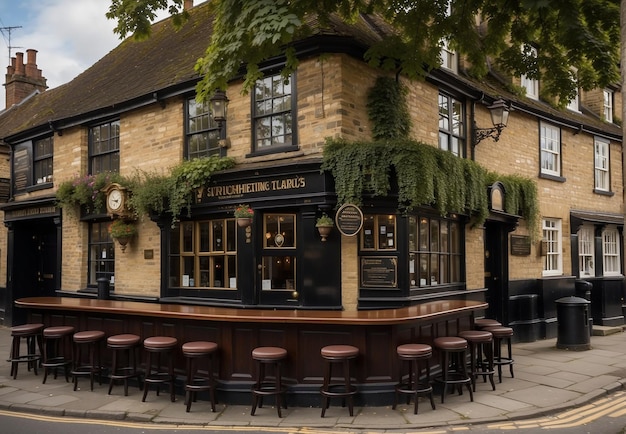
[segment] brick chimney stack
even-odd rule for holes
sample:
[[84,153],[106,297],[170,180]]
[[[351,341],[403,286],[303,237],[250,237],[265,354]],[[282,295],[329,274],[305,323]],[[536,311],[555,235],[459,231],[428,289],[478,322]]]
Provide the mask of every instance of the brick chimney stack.
[[18,51],[15,57],[11,58],[11,65],[7,67],[7,72],[5,80],[6,104],[6,109],[20,102],[37,90],[41,92],[47,90],[46,78],[42,76],[42,71],[37,68],[36,59],[36,55],[37,51],[33,49],[27,49],[27,61],[24,65],[24,53]]
[[185,0],[184,3],[184,10],[190,10],[194,5],[194,0]]

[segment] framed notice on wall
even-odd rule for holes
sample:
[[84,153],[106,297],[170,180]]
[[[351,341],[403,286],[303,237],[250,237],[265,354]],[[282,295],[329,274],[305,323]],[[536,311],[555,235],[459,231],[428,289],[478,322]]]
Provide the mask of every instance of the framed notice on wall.
[[376,257],[361,257],[360,266],[361,286],[366,287],[393,288],[397,288],[397,257],[374,256]]

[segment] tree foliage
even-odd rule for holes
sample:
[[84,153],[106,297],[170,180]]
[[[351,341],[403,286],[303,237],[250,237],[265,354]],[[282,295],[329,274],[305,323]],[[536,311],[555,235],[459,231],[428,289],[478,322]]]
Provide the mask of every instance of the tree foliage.
[[[307,31],[305,15],[315,14],[322,26],[331,14],[337,15],[347,22],[352,22],[361,14],[378,14],[397,30],[368,49],[365,58],[372,65],[404,74],[412,78],[424,77],[429,70],[438,66],[442,41],[447,40],[451,48],[466,56],[472,66],[469,72],[477,78],[484,77],[495,62],[502,71],[511,75],[523,74],[541,80],[544,95],[558,97],[560,104],[566,104],[580,87],[586,90],[605,86],[619,81],[620,2],[616,0],[320,0],[210,0],[210,6],[215,15],[214,30],[204,57],[198,60],[196,68],[203,78],[197,88],[200,99],[211,96],[216,89],[225,89],[228,81],[238,74],[242,65],[247,68],[244,89],[250,89],[255,80],[260,77],[259,64],[264,60],[280,54],[288,59],[283,73],[287,74],[297,67],[295,52],[287,46]],[[183,0],[112,0],[107,17],[118,21],[115,31],[123,37],[132,33],[137,37],[146,37],[150,32],[149,22],[158,10],[167,10],[174,15],[175,24],[184,21]],[[528,46],[537,47],[537,57],[530,56]],[[451,2],[451,14],[446,13]]]

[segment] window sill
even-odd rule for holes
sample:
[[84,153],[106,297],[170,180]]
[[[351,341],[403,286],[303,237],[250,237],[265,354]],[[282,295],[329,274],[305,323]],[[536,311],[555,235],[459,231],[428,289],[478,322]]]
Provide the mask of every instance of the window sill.
[[550,174],[540,173],[538,178],[550,180],[558,182],[565,182],[566,180],[566,178],[561,176],[552,175]]
[[594,189],[593,192],[595,194],[612,197],[613,195],[614,197],[615,193],[611,191],[602,190],[596,189]]
[[263,156],[273,154],[291,152],[299,151],[299,147],[295,145],[289,145],[291,146],[270,147],[272,148],[261,150],[256,150],[249,153],[244,157],[248,158]]

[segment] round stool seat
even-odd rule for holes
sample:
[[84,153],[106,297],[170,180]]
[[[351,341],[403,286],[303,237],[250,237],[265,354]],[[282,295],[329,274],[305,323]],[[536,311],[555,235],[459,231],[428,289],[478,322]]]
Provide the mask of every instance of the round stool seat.
[[475,327],[481,329],[486,327],[501,326],[503,325],[498,321],[493,319],[483,318],[479,318],[481,319],[476,319],[474,322]]
[[43,330],[43,334],[44,338],[60,338],[70,334],[74,333],[75,328],[72,326],[55,326],[51,327],[48,327]]
[[509,327],[499,326],[495,327],[489,327],[484,330],[492,333],[493,336],[499,338],[504,338],[513,336],[513,329]]
[[432,346],[425,344],[404,344],[397,347],[397,354],[402,357],[430,357],[432,354]]
[[253,359],[258,360],[279,360],[287,357],[287,352],[284,348],[276,347],[258,347],[252,350],[252,355]]
[[322,357],[333,359],[352,358],[357,357],[359,353],[358,348],[350,345],[329,345],[331,346],[326,346],[321,349],[321,353]]
[[37,324],[25,324],[11,327],[11,336],[26,336],[39,333],[44,329],[44,324],[40,324],[36,323]]
[[458,337],[439,337],[434,339],[433,343],[437,348],[445,350],[462,350],[467,349],[467,342],[464,338]]
[[201,341],[194,341],[192,342],[187,342],[182,345],[182,350],[185,355],[206,355],[212,353],[217,350],[218,346],[215,342]]
[[149,337],[144,340],[144,347],[147,349],[157,350],[166,349],[170,349],[176,346],[178,342],[176,338],[170,337],[158,336],[153,337]]
[[83,331],[75,333],[73,337],[74,342],[79,343],[85,343],[96,342],[104,338],[105,334],[103,331],[97,331]]
[[120,334],[118,335],[114,335],[107,338],[107,345],[110,347],[124,347],[137,345],[141,339],[138,335],[130,334]]
[[478,330],[469,330],[467,331],[463,331],[459,333],[459,337],[463,338],[469,341],[476,343],[487,343],[492,341],[493,337],[492,333],[488,331]]

